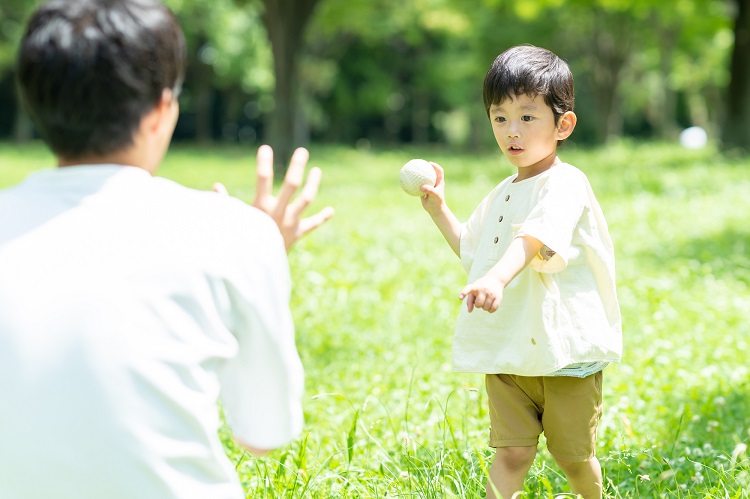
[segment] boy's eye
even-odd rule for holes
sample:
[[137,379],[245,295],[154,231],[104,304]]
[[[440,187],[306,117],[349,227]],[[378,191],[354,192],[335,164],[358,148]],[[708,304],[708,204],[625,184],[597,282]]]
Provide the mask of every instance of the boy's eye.
[[495,118],[495,122],[499,123],[503,123],[507,120],[503,117],[498,116],[496,117]]
[[525,115],[521,117],[521,119],[522,121],[529,122],[533,120],[533,117],[529,115]]

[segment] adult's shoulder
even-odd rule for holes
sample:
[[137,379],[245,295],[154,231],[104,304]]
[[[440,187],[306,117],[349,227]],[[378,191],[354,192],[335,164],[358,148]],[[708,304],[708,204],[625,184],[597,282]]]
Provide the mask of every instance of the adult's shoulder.
[[180,208],[184,210],[205,212],[212,214],[219,212],[226,212],[237,216],[252,217],[271,220],[268,215],[249,204],[233,196],[222,195],[212,191],[192,188],[163,177],[153,177],[153,183],[156,195],[177,203]]
[[234,240],[243,240],[252,243],[260,239],[281,240],[281,235],[275,222],[268,214],[235,197],[224,195],[211,191],[194,189],[162,177],[153,177],[156,196],[162,197],[160,205],[171,212],[172,216],[177,216],[188,222],[193,230],[202,231],[209,237]]

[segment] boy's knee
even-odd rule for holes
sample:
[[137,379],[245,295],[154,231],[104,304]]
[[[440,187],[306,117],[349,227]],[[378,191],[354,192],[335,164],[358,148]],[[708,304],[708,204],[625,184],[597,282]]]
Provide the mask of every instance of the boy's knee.
[[555,458],[557,464],[564,473],[568,479],[588,476],[596,473],[596,469],[599,467],[595,457],[586,461],[578,462],[565,461],[560,459]]
[[536,454],[536,447],[532,446],[527,447],[501,447],[496,449],[495,461],[505,469],[508,470],[528,470],[533,462]]

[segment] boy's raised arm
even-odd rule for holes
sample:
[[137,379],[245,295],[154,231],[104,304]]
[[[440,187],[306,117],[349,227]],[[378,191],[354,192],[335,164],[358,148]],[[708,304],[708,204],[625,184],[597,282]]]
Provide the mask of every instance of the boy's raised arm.
[[423,208],[427,211],[455,254],[460,257],[460,245],[461,223],[448,207],[445,201],[445,195],[444,170],[436,163],[430,162],[437,174],[436,185],[432,187],[428,185],[424,185],[420,188],[425,194],[421,198]]

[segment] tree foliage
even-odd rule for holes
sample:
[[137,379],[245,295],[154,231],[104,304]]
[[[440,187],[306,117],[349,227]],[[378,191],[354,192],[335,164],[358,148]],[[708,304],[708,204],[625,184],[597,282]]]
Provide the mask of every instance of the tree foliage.
[[[314,25],[317,55],[336,58],[338,75],[329,95],[321,100],[330,113],[323,123],[326,136],[338,140],[351,140],[359,135],[418,141],[435,137],[475,145],[485,119],[479,93],[484,72],[496,55],[513,44],[529,43],[550,48],[569,62],[576,77],[580,126],[575,138],[591,142],[603,142],[622,133],[671,138],[681,128],[694,124],[715,129],[721,105],[721,91],[728,79],[727,56],[731,39],[730,13],[725,0],[683,0],[661,4],[646,0],[545,0],[513,3],[501,0],[483,0],[470,10],[459,0],[413,0],[396,9],[388,9],[388,0],[369,2],[326,2]],[[417,96],[429,96],[430,133],[415,133],[415,119],[426,109]],[[334,119],[342,113],[352,117],[361,127],[351,126],[352,120]],[[357,117],[347,113],[357,103]]]
[[[470,5],[460,0],[164,0],[178,15],[188,40],[190,61],[177,136],[202,140],[269,141],[277,147],[283,160],[293,147],[311,139],[364,144],[382,142],[447,142],[472,148],[491,141],[481,100],[481,82],[493,58],[507,47],[524,42],[549,48],[569,62],[576,78],[578,125],[574,141],[603,142],[620,135],[672,138],[685,126],[701,125],[716,137],[723,122],[727,145],[750,142],[740,131],[750,129],[741,100],[750,90],[743,79],[750,57],[738,54],[749,28],[733,22],[748,0],[675,0],[667,3],[648,0],[537,0],[533,2],[510,2],[506,0],[477,0]],[[24,19],[34,4],[19,0],[6,0],[0,4],[0,83],[0,104],[6,98],[13,53]]]
[[11,134],[18,140],[25,140],[31,136],[32,132],[30,121],[21,108],[16,98],[13,67],[16,55],[18,42],[22,37],[25,20],[34,7],[36,3],[23,0],[3,0],[0,4],[0,137],[5,134]]
[[265,95],[273,88],[274,76],[269,42],[257,10],[240,7],[231,0],[166,0],[181,22],[188,46],[188,73],[181,102],[183,110],[182,131],[202,141],[209,141],[215,139],[217,127],[221,132],[221,136],[231,140],[239,140],[242,136],[255,141],[261,133],[262,125],[258,119],[263,112],[271,107],[272,103]]
[[750,153],[750,0],[735,0],[736,11],[735,16],[735,41],[731,61],[731,79],[727,94],[728,102],[722,137],[724,150],[736,150],[743,153]]

